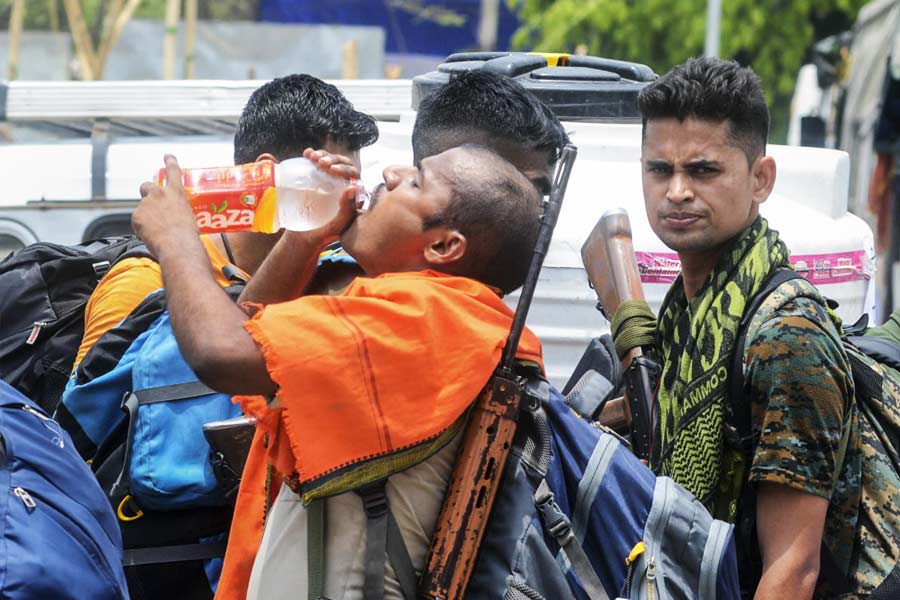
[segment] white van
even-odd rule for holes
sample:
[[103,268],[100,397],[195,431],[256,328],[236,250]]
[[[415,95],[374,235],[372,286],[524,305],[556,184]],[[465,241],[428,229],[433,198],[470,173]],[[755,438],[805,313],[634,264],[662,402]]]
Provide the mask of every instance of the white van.
[[[588,57],[550,58],[558,66],[548,68],[545,56],[482,53],[453,55],[438,71],[409,82],[336,82],[358,108],[379,116],[380,139],[362,152],[363,180],[372,187],[381,180],[381,171],[390,164],[410,164],[412,157],[410,139],[415,113],[408,108],[451,72],[474,68],[496,69],[516,77],[558,112],[579,151],[557,227],[527,323],[543,341],[546,367],[551,380],[560,387],[567,379],[590,339],[608,330],[608,324],[596,309],[596,297],[588,285],[579,250],[598,218],[609,208],[624,207],[629,213],[646,296],[655,309],[679,270],[678,259],[651,231],[644,212],[640,173],[640,123],[633,100],[638,90],[654,75],[645,66]],[[0,244],[22,245],[40,240],[77,244],[89,233],[117,233],[102,223],[125,225],[140,183],[153,177],[166,151],[175,154],[183,166],[212,166],[232,163],[230,137],[216,137],[115,139],[109,144],[103,182],[106,197],[126,200],[76,202],[91,197],[93,152],[90,140],[53,144],[0,146],[0,169],[8,183],[0,205]],[[772,196],[761,210],[791,248],[793,265],[841,305],[837,312],[850,321],[875,307],[871,282],[874,270],[873,234],[867,224],[847,211],[849,159],[845,152],[769,145],[778,165],[778,179]],[[130,82],[148,89],[191,83],[190,94],[205,107],[193,120],[216,119],[220,124],[235,121],[247,96],[260,82],[240,82],[240,92],[228,97],[228,110],[215,103],[218,82]],[[87,87],[120,84],[68,84]],[[136,108],[128,119],[139,120]],[[507,299],[514,306],[516,294]]]

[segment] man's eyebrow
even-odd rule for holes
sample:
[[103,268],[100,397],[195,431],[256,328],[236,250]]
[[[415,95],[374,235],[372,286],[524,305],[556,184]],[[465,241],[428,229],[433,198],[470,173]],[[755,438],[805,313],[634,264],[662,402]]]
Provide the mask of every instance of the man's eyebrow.
[[671,162],[665,160],[659,159],[650,159],[646,161],[647,167],[658,168],[664,167],[669,168],[672,166]]
[[706,159],[698,159],[687,162],[684,165],[685,168],[719,168],[720,166],[719,161]]

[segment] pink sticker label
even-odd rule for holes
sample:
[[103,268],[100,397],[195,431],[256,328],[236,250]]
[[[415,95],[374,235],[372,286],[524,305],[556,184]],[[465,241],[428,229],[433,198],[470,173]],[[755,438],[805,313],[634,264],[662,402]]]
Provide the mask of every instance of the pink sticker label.
[[[871,279],[872,270],[869,260],[864,250],[859,251],[803,255],[791,255],[790,262],[796,270],[810,281],[817,284],[832,284]],[[635,253],[642,282],[672,284],[680,273],[680,261],[676,253],[666,252],[639,252]]]

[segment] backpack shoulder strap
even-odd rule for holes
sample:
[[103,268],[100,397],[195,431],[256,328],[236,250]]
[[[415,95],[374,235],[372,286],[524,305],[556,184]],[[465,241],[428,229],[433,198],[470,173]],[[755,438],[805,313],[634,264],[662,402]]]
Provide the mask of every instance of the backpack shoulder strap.
[[307,574],[308,578],[307,593],[307,600],[316,600],[324,596],[325,554],[325,508],[326,498],[320,498],[312,501],[307,507]]
[[[353,490],[361,498],[366,516],[366,545],[364,563],[364,600],[379,600],[383,599],[386,560],[390,562],[398,581],[404,600],[415,600],[417,576],[399,527],[390,508],[386,488],[387,478]],[[313,600],[323,597],[325,566],[325,514],[327,498],[320,498],[312,501],[307,508],[308,527],[307,536],[308,599]]]
[[728,403],[731,410],[726,412],[726,422],[733,427],[737,433],[739,450],[749,454],[752,444],[752,426],[751,405],[744,392],[744,359],[746,339],[750,323],[766,299],[782,284],[803,277],[792,269],[778,268],[768,279],[746,308],[740,324],[735,342],[731,373],[729,377],[729,398]]
[[546,479],[542,479],[533,497],[534,503],[544,528],[555,540],[568,559],[577,577],[588,597],[592,600],[609,600],[609,597],[581,544],[573,531],[572,524],[569,519],[557,503]]
[[121,255],[116,262],[120,261],[127,258],[149,258],[155,260],[155,258],[143,242],[136,239],[134,245]]
[[[121,238],[117,238],[103,248],[122,247],[126,248],[115,259],[109,260],[102,260],[94,264],[93,266],[98,282],[105,276],[112,266],[123,260],[131,258],[146,258],[155,259],[143,242],[134,236],[128,236]],[[87,245],[88,249],[92,248],[92,245]],[[93,244],[101,243],[100,241],[92,243]]]
[[380,600],[384,595],[384,583],[386,558],[390,561],[397,577],[405,600],[415,600],[416,577],[412,563],[396,522],[391,511],[386,490],[387,478],[354,490],[362,500],[367,520],[367,529],[365,559],[364,593],[365,600]]
[[[788,281],[803,277],[791,269],[778,269],[763,286],[746,309],[739,328],[736,342],[729,387],[729,403],[731,410],[726,416],[726,420],[738,432],[739,448],[744,454],[749,454],[752,448],[752,425],[751,404],[744,391],[744,359],[746,340],[750,323],[766,299],[779,287]],[[820,552],[820,557],[823,567],[821,576],[828,582],[834,592],[843,594],[850,591],[849,582],[841,575],[835,557],[823,542]],[[837,483],[848,445],[849,439],[849,415],[844,424],[836,461],[836,467],[832,481],[833,486]]]

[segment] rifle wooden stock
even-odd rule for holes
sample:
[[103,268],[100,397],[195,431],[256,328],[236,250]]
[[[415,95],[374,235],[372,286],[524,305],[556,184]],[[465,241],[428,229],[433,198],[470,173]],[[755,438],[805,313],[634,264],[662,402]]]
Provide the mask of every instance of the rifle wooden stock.
[[477,555],[516,429],[517,420],[523,389],[521,384],[500,374],[495,374],[481,392],[473,408],[436,528],[422,579],[419,586],[419,598],[431,600],[462,600]]
[[[582,259],[590,281],[597,294],[599,307],[604,315],[610,322],[621,304],[628,300],[645,300],[634,251],[630,223],[627,212],[622,209],[615,209],[606,212],[596,224],[581,250]],[[652,397],[637,397],[646,395],[646,384],[647,374],[631,368],[633,363],[644,354],[639,346],[631,349],[620,359],[626,375],[626,391],[622,400],[616,399],[608,402],[597,419],[604,425],[618,431],[630,428],[635,452],[643,458],[649,458],[649,447],[652,431]]]
[[602,312],[610,322],[621,303],[627,300],[643,300],[644,296],[634,251],[630,224],[627,213],[622,208],[606,212],[596,224],[581,250],[582,259],[590,281],[596,291]]

